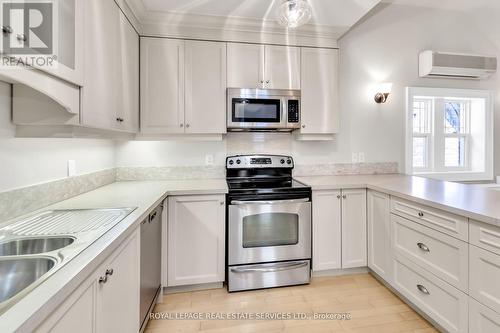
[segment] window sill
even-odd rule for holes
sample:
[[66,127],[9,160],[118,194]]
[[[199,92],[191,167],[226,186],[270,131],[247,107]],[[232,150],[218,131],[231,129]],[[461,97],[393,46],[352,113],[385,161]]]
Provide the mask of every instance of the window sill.
[[486,172],[475,172],[473,171],[469,172],[465,172],[459,171],[457,172],[429,172],[413,173],[414,176],[416,176],[446,181],[465,182],[474,181],[472,182],[483,181],[493,181],[493,174]]

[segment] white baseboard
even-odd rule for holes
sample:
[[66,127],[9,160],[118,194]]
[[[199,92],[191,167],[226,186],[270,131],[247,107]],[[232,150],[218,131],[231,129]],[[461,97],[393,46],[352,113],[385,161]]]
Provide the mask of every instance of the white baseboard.
[[215,283],[200,284],[194,285],[179,286],[169,287],[164,287],[163,292],[163,294],[170,294],[186,292],[203,290],[218,289],[223,288],[223,282],[219,282]]
[[358,268],[340,269],[336,269],[320,271],[313,271],[312,274],[313,277],[338,276],[355,274],[359,274],[368,273],[369,271],[368,267],[360,267]]

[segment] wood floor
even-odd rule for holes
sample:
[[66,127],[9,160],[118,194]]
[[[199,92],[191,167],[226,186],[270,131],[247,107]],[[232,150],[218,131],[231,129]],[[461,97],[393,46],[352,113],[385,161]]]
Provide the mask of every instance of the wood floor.
[[314,278],[310,285],[229,294],[225,289],[221,289],[166,295],[163,304],[158,304],[154,311],[158,313],[262,313],[350,313],[351,320],[179,320],[151,320],[146,328],[146,333],[175,332],[209,332],[237,333],[264,332],[268,333],[287,332],[321,333],[325,332],[346,333],[391,333],[395,332],[414,333],[424,333],[439,332],[369,274],[358,274],[345,276]]

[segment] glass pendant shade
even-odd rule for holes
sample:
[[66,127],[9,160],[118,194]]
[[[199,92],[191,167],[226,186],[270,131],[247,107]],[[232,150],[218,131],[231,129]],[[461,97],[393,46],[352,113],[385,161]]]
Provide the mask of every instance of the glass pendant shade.
[[312,13],[312,9],[308,2],[304,0],[287,0],[279,7],[279,21],[280,25],[290,28],[296,28],[305,24],[311,19]]

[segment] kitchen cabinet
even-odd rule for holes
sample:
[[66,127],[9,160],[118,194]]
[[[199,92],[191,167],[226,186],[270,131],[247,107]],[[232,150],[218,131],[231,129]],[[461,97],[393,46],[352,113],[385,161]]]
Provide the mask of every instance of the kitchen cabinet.
[[330,135],[339,132],[338,64],[339,58],[337,49],[301,48],[300,84],[301,88],[301,127],[299,134],[306,138],[310,135]]
[[372,190],[368,190],[367,195],[367,221],[368,243],[368,267],[385,280],[390,281],[392,276],[391,271],[392,261],[390,241],[391,240],[390,225],[390,196],[386,194],[378,192]]
[[226,133],[226,107],[225,103],[226,89],[226,44],[218,42],[192,41],[186,41],[185,46],[185,128],[186,133],[197,134],[217,134]]
[[313,223],[313,248],[312,257],[313,271],[319,271],[335,269],[339,269],[342,267],[341,256],[341,190],[333,190],[331,191],[314,191],[312,199],[313,209],[313,215],[312,219]]
[[363,267],[367,265],[367,239],[366,204],[366,189],[347,189],[342,191],[342,241],[342,268],[346,268]]
[[469,333],[496,333],[500,332],[500,314],[496,312],[481,304],[474,299],[469,296]]
[[98,333],[113,332],[135,333],[139,331],[139,291],[140,275],[140,231],[138,229],[129,237],[68,297],[36,331],[40,333],[45,332],[57,333],[61,332],[94,332]]
[[350,268],[366,266],[367,257],[366,236],[366,189],[346,189],[344,190],[320,191],[313,191],[313,271],[319,271],[343,268]]
[[287,89],[300,90],[300,48],[296,47],[235,43],[228,43],[227,48],[228,65],[227,63],[228,87],[232,88]]
[[139,109],[138,70],[139,37],[117,5],[113,0],[91,0],[86,3],[85,26],[87,27],[85,35],[85,70],[84,84],[82,91],[82,125],[94,128],[110,129],[134,132],[138,130]]
[[226,72],[226,50],[225,43],[215,42],[174,40],[158,38],[141,38],[141,133],[146,134],[221,134],[226,132],[225,111]]
[[[83,69],[84,65],[83,54],[85,0],[58,0],[56,10],[57,25],[47,24],[42,24],[29,34],[32,41],[21,39],[26,33],[23,25],[15,24],[23,21],[16,15],[27,15],[20,10],[28,10],[27,5],[22,2],[12,2],[8,5],[17,12],[11,12],[12,21],[4,31],[4,37],[4,41],[1,46],[1,53],[13,56],[22,60],[25,55],[31,56],[35,55],[41,58],[28,65],[79,86],[83,86]],[[58,46],[47,53],[43,54],[47,49],[54,45]],[[48,22],[50,18],[42,18]],[[58,40],[49,40],[56,37]],[[56,29],[53,34],[52,29]]]
[[500,313],[500,287],[499,283],[500,275],[500,256],[472,245],[469,245],[469,253],[470,257],[469,268],[470,282],[469,291],[469,295],[490,308],[499,313]]
[[167,282],[167,287],[223,282],[225,278],[225,197],[221,195],[206,195],[202,196],[173,196],[168,198]]

